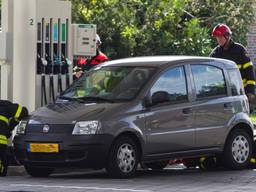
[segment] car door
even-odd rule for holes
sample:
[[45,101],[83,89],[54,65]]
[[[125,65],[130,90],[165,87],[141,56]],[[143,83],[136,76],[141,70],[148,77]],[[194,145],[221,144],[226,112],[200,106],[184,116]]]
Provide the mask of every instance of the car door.
[[164,71],[154,83],[150,90],[150,94],[153,101],[154,99],[154,95],[163,93],[167,93],[168,97],[168,101],[164,101],[159,103],[154,104],[146,110],[145,116],[146,120],[146,139],[147,137],[146,152],[148,154],[156,154],[173,152],[190,149],[194,147],[195,143],[194,116],[190,108],[189,98],[189,94],[188,94],[191,90],[188,83],[188,78],[186,78],[185,66],[177,66]]
[[224,70],[221,67],[221,65],[207,64],[190,64],[194,84],[195,92],[195,100],[193,103],[193,112],[195,113],[196,123],[196,146],[199,148],[219,147],[225,139],[222,138],[226,136],[225,128],[230,120],[234,113],[233,105],[231,101],[232,98],[228,96],[227,86],[225,74]]

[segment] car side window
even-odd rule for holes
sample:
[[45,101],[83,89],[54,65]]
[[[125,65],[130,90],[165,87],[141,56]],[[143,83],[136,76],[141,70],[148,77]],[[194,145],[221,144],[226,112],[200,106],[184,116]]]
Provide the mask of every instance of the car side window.
[[231,69],[233,70],[228,70],[228,74],[230,82],[231,88],[231,92],[232,96],[235,96],[244,94],[243,87],[241,80],[240,73],[237,69]]
[[213,66],[207,65],[191,65],[192,72],[196,89],[196,94],[197,98],[203,98],[207,97],[216,96],[227,95],[226,86],[224,75],[222,69]]
[[152,97],[152,101],[154,104],[154,96],[158,95],[162,97],[162,98],[165,97],[164,102],[175,103],[183,102],[188,100],[187,86],[185,73],[183,65],[182,67],[178,67],[170,69],[162,74],[156,82],[155,82],[150,91]]

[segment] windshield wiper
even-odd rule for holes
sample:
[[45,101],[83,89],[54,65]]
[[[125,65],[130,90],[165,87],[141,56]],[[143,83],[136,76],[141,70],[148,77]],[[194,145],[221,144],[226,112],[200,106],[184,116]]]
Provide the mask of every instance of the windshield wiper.
[[83,99],[70,97],[63,96],[59,96],[58,99],[61,99],[70,101],[74,101],[83,102]]
[[95,101],[98,102],[96,101],[103,102],[107,102],[114,103],[114,100],[110,99],[108,99],[100,97],[86,96],[85,97],[81,97],[77,98],[77,99],[85,101]]

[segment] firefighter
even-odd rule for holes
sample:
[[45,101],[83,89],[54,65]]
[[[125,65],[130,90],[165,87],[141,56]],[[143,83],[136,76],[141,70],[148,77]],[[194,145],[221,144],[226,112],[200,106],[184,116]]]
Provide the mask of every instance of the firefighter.
[[101,40],[98,34],[96,34],[96,55],[93,57],[88,61],[84,58],[79,58],[78,61],[78,65],[83,69],[75,73],[75,78],[80,78],[85,70],[89,70],[93,67],[102,63],[108,60],[108,58],[104,53],[100,51],[100,47],[102,44]]
[[100,47],[102,43],[98,34],[96,34],[96,45],[97,49],[96,50],[96,54],[95,56],[91,58],[90,63],[89,63],[92,68],[94,66],[100,64],[108,60],[108,58],[105,54],[100,51]]
[[250,105],[250,111],[252,112],[253,108],[253,104],[255,99],[255,78],[253,64],[250,59],[248,53],[244,47],[244,46],[238,43],[234,42],[231,38],[232,33],[230,29],[227,25],[223,24],[219,24],[213,29],[212,33],[212,37],[215,37],[218,43],[218,46],[214,48],[210,56],[219,58],[228,59],[234,61],[239,69],[242,77],[246,95],[247,95]]
[[8,138],[12,136],[11,135],[12,131],[21,119],[27,117],[28,115],[28,110],[24,107],[18,104],[13,103],[9,101],[4,100],[0,100],[0,176],[6,176],[7,174],[8,163],[7,154],[7,148]]
[[[217,42],[218,42],[218,46],[214,48],[210,56],[213,57],[226,59],[234,61],[239,69],[243,80],[243,85],[250,104],[250,111],[252,112],[253,108],[253,104],[255,99],[255,77],[254,72],[253,65],[246,50],[243,45],[240,44],[233,41],[231,38],[232,33],[229,27],[225,24],[219,24],[215,26],[212,32],[212,37],[216,38]],[[221,164],[221,157],[201,157],[199,160],[199,167],[204,170],[209,170],[213,169],[217,167]]]

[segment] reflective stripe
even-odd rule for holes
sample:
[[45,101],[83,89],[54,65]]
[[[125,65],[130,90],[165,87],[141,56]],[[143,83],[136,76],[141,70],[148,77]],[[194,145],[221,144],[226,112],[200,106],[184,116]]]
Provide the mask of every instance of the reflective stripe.
[[22,111],[22,106],[20,105],[18,105],[18,108],[16,113],[14,117],[16,119],[18,119],[19,118]]
[[6,141],[2,140],[0,140],[0,144],[5,145],[7,145],[8,141],[7,143],[7,139]]
[[253,66],[253,64],[250,60],[250,62],[243,64],[243,69],[245,69],[251,66]]
[[4,165],[1,165],[1,168],[0,173],[2,174],[4,171]]
[[248,84],[253,85],[255,85],[255,81],[253,80],[249,80],[245,83],[248,85]]
[[238,69],[241,69],[242,65],[241,64],[237,64]]
[[0,115],[0,121],[4,121],[8,126],[9,124],[9,119],[7,117]]
[[199,160],[200,165],[202,169],[205,169],[204,162],[206,158],[205,157],[201,157]]
[[4,135],[0,135],[0,139],[3,140],[7,140],[7,137]]
[[255,158],[251,158],[250,161],[250,163],[254,163],[255,164],[256,163],[256,159]]
[[97,85],[93,86],[99,91],[101,90],[101,86]]
[[106,89],[108,84],[109,78],[105,78],[107,79],[104,79],[104,88]]
[[256,84],[254,80],[249,80],[245,83],[244,87],[246,87],[248,85],[255,85]]
[[201,163],[206,159],[205,157],[201,157],[199,160],[200,164]]
[[6,136],[4,135],[0,135],[0,144],[7,145],[8,141]]
[[0,161],[0,174],[2,174],[4,169],[4,166],[1,160]]

